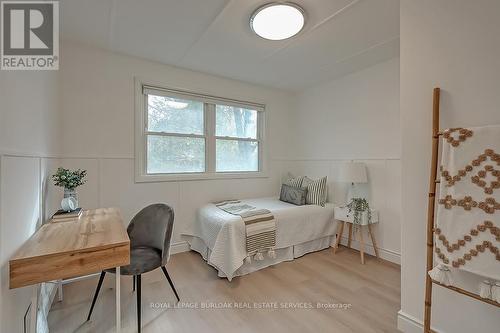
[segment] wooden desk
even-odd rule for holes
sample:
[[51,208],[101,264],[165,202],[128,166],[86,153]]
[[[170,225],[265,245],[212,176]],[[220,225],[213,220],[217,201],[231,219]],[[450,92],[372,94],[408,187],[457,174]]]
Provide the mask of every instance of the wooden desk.
[[[120,280],[119,267],[130,264],[130,241],[122,220],[119,210],[114,208],[102,208],[93,210],[85,211],[79,219],[63,222],[50,222],[41,226],[35,233],[18,251],[9,261],[10,289],[56,280],[86,275],[99,272],[108,268],[116,268],[117,331],[120,331]],[[36,312],[32,312],[32,316],[36,316]],[[36,310],[36,306],[31,307]]]

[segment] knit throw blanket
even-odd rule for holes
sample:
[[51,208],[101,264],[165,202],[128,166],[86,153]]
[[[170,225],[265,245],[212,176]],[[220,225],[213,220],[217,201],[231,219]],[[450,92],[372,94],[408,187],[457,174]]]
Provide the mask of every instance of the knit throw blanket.
[[276,245],[276,221],[271,211],[264,209],[260,209],[244,203],[238,200],[228,200],[215,203],[216,206],[226,212],[235,215],[240,216],[245,226],[246,236],[246,246],[247,256],[245,261],[250,264],[252,256],[256,260],[263,260],[264,258],[263,254],[266,253],[271,258],[275,258],[275,254],[274,249]]
[[455,128],[446,130],[443,134],[442,157],[440,171],[440,184],[435,237],[435,251],[438,265],[428,273],[434,280],[447,285],[453,285],[453,275],[460,270],[468,271],[486,279],[479,287],[479,295],[500,302],[500,143],[500,125],[472,128]]

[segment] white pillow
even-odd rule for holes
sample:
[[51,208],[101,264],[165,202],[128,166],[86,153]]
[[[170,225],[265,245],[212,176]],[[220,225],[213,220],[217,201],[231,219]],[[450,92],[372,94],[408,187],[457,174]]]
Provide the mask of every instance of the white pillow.
[[327,176],[316,180],[312,180],[306,176],[302,182],[302,187],[307,187],[306,204],[314,204],[322,206],[325,206],[326,201],[327,197]]

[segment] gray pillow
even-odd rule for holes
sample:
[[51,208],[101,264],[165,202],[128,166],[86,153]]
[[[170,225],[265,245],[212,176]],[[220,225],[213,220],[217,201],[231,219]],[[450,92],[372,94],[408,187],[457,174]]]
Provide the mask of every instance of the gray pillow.
[[280,196],[280,200],[286,202],[297,205],[305,205],[306,201],[307,189],[305,188],[299,187],[295,187],[290,185],[284,184],[282,184]]
[[288,179],[283,183],[294,187],[302,187],[302,183],[305,176],[293,177],[289,172],[288,177]]

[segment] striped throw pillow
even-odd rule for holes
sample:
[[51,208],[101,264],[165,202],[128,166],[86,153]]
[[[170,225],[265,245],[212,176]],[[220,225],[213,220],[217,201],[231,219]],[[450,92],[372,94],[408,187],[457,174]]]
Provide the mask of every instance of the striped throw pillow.
[[306,204],[313,204],[323,206],[325,206],[326,201],[327,197],[327,186],[326,188],[327,180],[327,176],[316,180],[312,180],[305,176],[302,183],[302,187],[307,187]]
[[305,177],[304,176],[300,176],[300,177],[293,178],[291,177],[287,180],[285,182],[286,185],[289,185],[295,187],[304,187],[306,186],[302,186],[303,181]]

